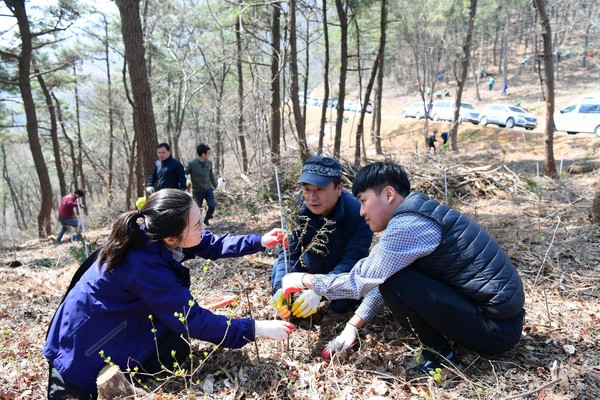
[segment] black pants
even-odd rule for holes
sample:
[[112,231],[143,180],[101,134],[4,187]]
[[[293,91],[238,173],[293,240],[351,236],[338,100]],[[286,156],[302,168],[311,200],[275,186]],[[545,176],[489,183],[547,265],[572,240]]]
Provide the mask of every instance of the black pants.
[[404,328],[416,334],[424,346],[432,349],[444,356],[450,351],[449,340],[464,347],[483,354],[492,355],[503,353],[516,345],[520,338],[523,326],[524,310],[512,319],[505,320],[493,319],[483,314],[477,303],[461,294],[454,289],[422,273],[410,268],[405,268],[392,276],[379,288],[386,304]]
[[[161,362],[168,368],[172,368],[174,360],[171,353],[175,350],[175,356],[180,365],[189,357],[190,349],[186,341],[181,338],[179,334],[173,331],[167,331],[158,342],[158,354],[155,352],[143,363],[140,370],[149,373],[156,373],[162,371]],[[68,397],[74,399],[84,400],[97,399],[97,393],[78,386],[64,379],[57,369],[50,365],[48,388],[48,400],[62,400]],[[133,370],[134,365],[130,366]]]

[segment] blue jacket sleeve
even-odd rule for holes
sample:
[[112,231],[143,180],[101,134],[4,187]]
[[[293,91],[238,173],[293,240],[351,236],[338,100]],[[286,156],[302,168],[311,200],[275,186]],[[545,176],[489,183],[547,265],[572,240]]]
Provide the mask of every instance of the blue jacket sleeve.
[[236,235],[226,234],[221,236],[217,236],[208,231],[204,231],[202,238],[199,244],[191,249],[184,249],[185,259],[193,258],[196,256],[213,260],[223,258],[237,257],[256,253],[265,249],[261,244],[261,235],[256,234],[242,235]]
[[154,167],[150,175],[149,175],[147,187],[153,187],[156,180],[157,168],[156,162],[154,166]]
[[183,163],[178,162],[177,171],[177,177],[179,184],[179,188],[185,190],[186,188],[186,181],[185,170],[182,164]]
[[[165,274],[165,268],[153,267],[147,269],[133,280],[136,292],[140,294],[142,300],[152,310],[152,314],[165,324],[171,330],[184,334],[189,333],[191,337],[213,343],[228,348],[239,348],[254,340],[254,321],[248,318],[244,319],[231,319],[225,316],[215,314],[199,306],[188,289],[184,287],[174,274]],[[182,313],[182,317],[175,315],[175,312]]]
[[362,217],[356,220],[356,226],[352,235],[348,241],[346,242],[342,258],[329,274],[339,274],[349,272],[358,261],[368,256],[373,234],[373,233]]

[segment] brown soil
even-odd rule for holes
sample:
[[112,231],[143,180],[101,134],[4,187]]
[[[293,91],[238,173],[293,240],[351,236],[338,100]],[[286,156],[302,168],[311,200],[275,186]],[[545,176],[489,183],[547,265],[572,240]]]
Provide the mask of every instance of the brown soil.
[[[340,332],[347,317],[321,313],[310,321],[302,321],[287,344],[261,340],[240,350],[219,350],[207,357],[211,349],[206,343],[194,341],[196,360],[205,360],[192,377],[174,378],[162,386],[150,379],[143,380],[162,399],[188,398],[391,399],[407,398],[482,399],[517,398],[556,399],[600,399],[600,345],[599,314],[600,227],[591,224],[588,217],[594,193],[599,190],[600,168],[581,174],[566,173],[572,164],[600,165],[600,139],[590,135],[555,135],[554,152],[561,179],[553,180],[542,177],[544,166],[544,139],[542,131],[506,130],[462,124],[459,134],[459,152],[438,149],[437,155],[424,151],[421,121],[399,119],[402,106],[417,99],[403,98],[388,106],[384,120],[384,154],[406,165],[415,187],[445,201],[444,170],[449,181],[448,202],[472,217],[493,234],[512,259],[523,278],[526,290],[526,322],[521,343],[513,350],[499,357],[486,358],[460,348],[458,352],[467,369],[449,375],[442,385],[429,378],[416,376],[407,371],[420,345],[386,312],[360,333],[360,348],[330,362],[320,359],[321,346]],[[78,265],[69,248],[81,249],[81,244],[54,246],[48,241],[33,240],[0,250],[4,266],[0,268],[0,320],[2,324],[0,354],[0,399],[45,398],[47,365],[41,351],[49,321]],[[237,306],[225,311],[237,317],[274,318],[269,306],[269,276],[275,254],[268,252],[239,259],[210,262],[204,274],[202,260],[196,262],[194,286],[201,302],[232,293],[241,295]],[[259,176],[251,176],[249,182],[231,176],[227,192],[218,196],[219,210],[212,229],[216,233],[262,232],[279,223],[276,191],[264,204],[259,190],[263,183]],[[108,233],[108,228],[86,231],[87,241],[102,243]],[[104,220],[111,212],[92,205],[90,220]],[[342,147],[350,153],[352,143],[348,121]],[[297,165],[283,171],[284,178],[297,173]],[[316,132],[316,122],[309,121],[308,132]],[[369,147],[367,154],[370,159],[378,158]],[[14,268],[6,265],[15,260],[22,264]],[[326,138],[326,146],[332,146],[331,137]],[[344,153],[344,158],[352,160],[353,155]],[[309,116],[319,111],[309,108]],[[447,125],[437,124],[441,131]]]

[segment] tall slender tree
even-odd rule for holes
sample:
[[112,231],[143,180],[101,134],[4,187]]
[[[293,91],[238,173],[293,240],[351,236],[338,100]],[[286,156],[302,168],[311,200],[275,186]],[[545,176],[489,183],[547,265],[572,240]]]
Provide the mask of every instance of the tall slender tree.
[[31,32],[24,0],[4,0],[6,5],[16,19],[19,30],[21,42],[20,54],[9,53],[2,51],[2,55],[10,59],[16,60],[18,64],[18,84],[22,99],[26,118],[26,127],[29,145],[40,186],[41,200],[40,208],[37,218],[37,228],[39,238],[46,237],[51,233],[52,189],[50,178],[39,138],[37,113],[31,85],[31,66],[33,50],[33,38],[39,35]]
[[[292,108],[300,152],[302,160],[308,159],[310,154],[306,138],[305,125],[305,120],[300,108],[299,99],[299,77],[297,51],[297,38],[296,34],[297,30],[296,23],[296,0],[290,0],[289,5],[289,22],[290,64],[290,95],[292,99]],[[306,93],[301,94],[305,97]]]
[[125,58],[127,63],[133,98],[133,110],[134,128],[138,141],[139,150],[137,154],[141,167],[138,171],[137,195],[142,196],[140,181],[146,182],[156,159],[157,132],[152,100],[152,96],[145,59],[145,53],[140,14],[140,0],[115,0],[119,10],[121,19],[121,29],[125,51]]
[[463,91],[467,78],[468,70],[471,63],[470,59],[475,18],[477,9],[477,0],[470,0],[467,25],[467,30],[462,48],[460,68],[460,72],[456,74],[457,84],[454,112],[450,135],[450,144],[453,151],[458,151],[457,136],[458,128]]
[[272,10],[271,27],[271,94],[270,115],[271,115],[270,124],[271,132],[270,159],[273,164],[278,166],[281,162],[281,150],[280,146],[281,134],[281,80],[280,76],[282,61],[280,46],[281,36],[280,26],[281,12],[281,6],[279,2],[276,2],[271,5]]
[[336,9],[339,21],[340,33],[340,67],[337,112],[333,154],[334,157],[340,157],[341,141],[344,113],[344,108],[348,62],[348,6],[344,0],[335,0]]
[[554,109],[554,63],[552,49],[552,32],[551,27],[546,9],[546,0],[533,0],[533,4],[537,12],[541,27],[541,34],[543,45],[543,52],[541,55],[544,71],[543,78],[540,74],[540,78],[544,89],[544,97],[546,106],[545,127],[545,175],[553,178],[557,178],[556,166],[553,151],[553,145],[554,123],[553,119]]
[[238,121],[238,140],[240,147],[242,166],[243,173],[248,173],[248,156],[246,147],[244,127],[244,78],[242,64],[242,40],[241,36],[242,32],[242,16],[241,14],[237,16],[236,33],[237,56],[236,61],[238,77],[238,106],[239,110]]

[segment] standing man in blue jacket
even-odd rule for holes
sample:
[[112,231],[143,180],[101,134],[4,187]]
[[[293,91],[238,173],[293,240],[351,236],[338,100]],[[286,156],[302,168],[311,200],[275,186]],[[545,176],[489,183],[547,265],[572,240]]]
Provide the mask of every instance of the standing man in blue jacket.
[[[297,228],[291,234],[288,252],[281,251],[272,271],[271,283],[274,302],[281,298],[280,293],[282,279],[286,273],[286,265],[288,272],[304,272],[314,274],[326,274],[333,275],[349,272],[356,263],[368,254],[373,234],[360,214],[360,205],[354,196],[343,189],[341,165],[335,158],[314,156],[304,162],[301,175],[297,182],[302,185],[302,204],[297,216]],[[308,289],[292,305],[292,312],[295,316],[305,318],[315,313],[321,300],[321,296]],[[330,310],[334,312],[345,312],[357,306],[358,301],[341,299],[330,302]],[[289,256],[286,264],[284,253]]]
[[418,370],[430,374],[445,365],[461,366],[451,346],[452,342],[482,354],[495,355],[508,351],[516,345],[521,336],[524,317],[524,293],[522,281],[508,257],[493,238],[480,226],[463,214],[430,198],[424,194],[410,190],[410,183],[404,170],[400,165],[390,162],[378,162],[365,166],[357,175],[351,188],[361,205],[361,214],[373,232],[384,232],[368,257],[360,261],[349,273],[336,275],[287,274],[282,281],[283,295],[307,289],[332,299],[347,298],[364,299],[340,335],[328,343],[322,354],[326,358],[335,352],[345,351],[357,341],[358,329],[363,327],[385,304],[406,330],[415,334],[425,347],[419,358]]
[[167,188],[179,189],[186,190],[186,179],[183,165],[171,156],[171,146],[167,143],[160,143],[157,147],[157,153],[158,159],[156,162],[153,170],[149,177],[146,191],[149,195],[156,191]]

